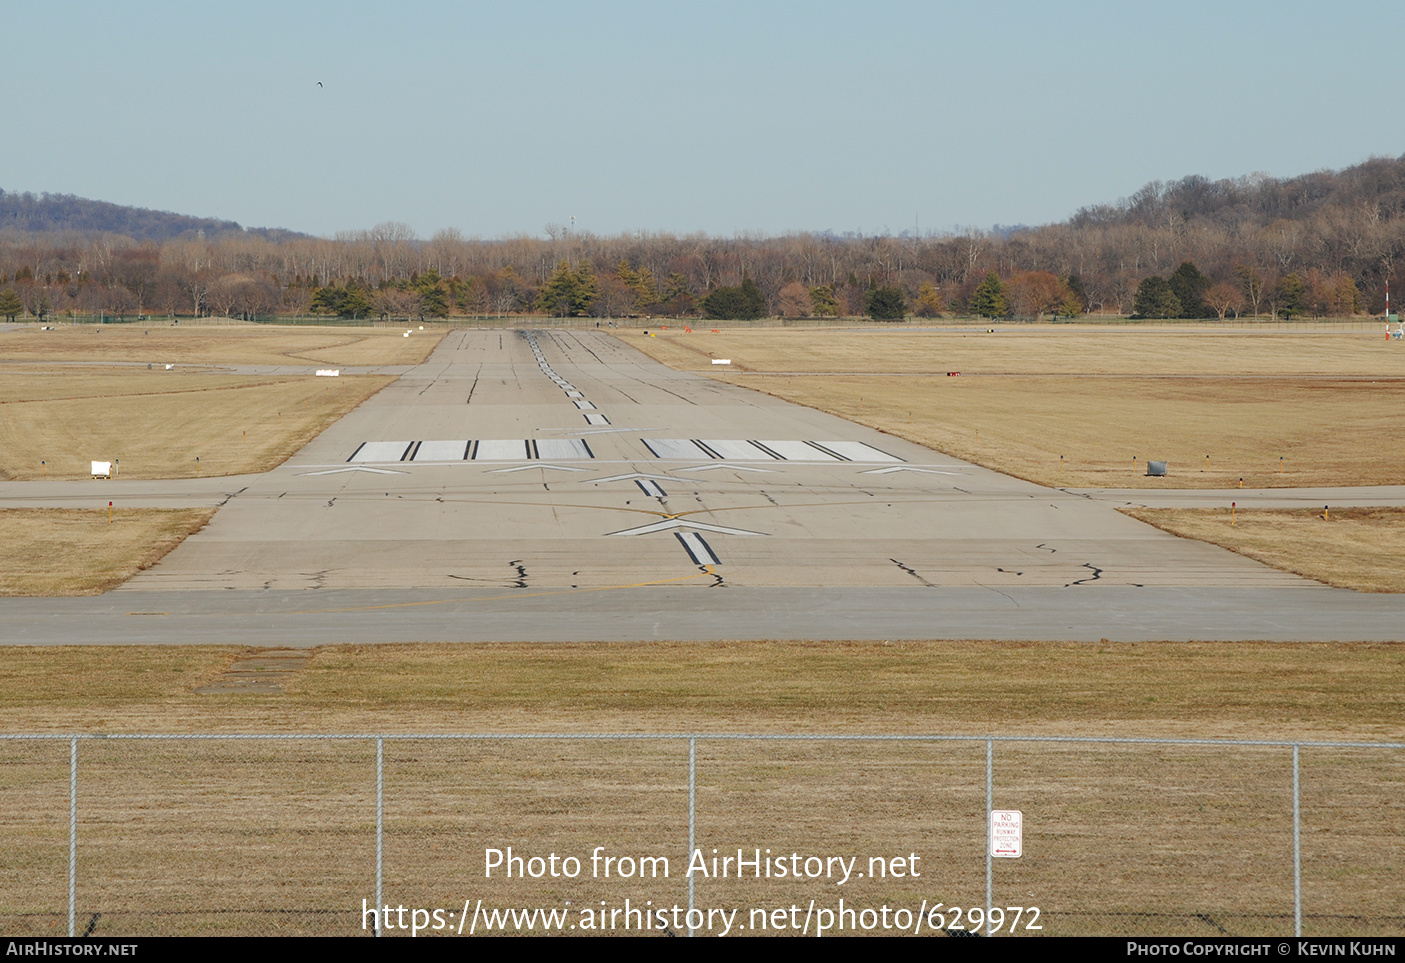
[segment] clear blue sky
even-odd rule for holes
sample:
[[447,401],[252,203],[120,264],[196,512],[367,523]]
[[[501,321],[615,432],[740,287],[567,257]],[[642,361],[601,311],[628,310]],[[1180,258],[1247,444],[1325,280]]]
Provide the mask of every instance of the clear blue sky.
[[874,232],[1059,221],[1083,205],[1125,197],[1149,180],[1264,172],[1283,177],[1405,152],[1400,100],[1405,4],[1395,0],[1324,2],[969,2],[724,0],[689,4],[635,0],[479,2],[63,2],[10,4],[0,65],[5,140],[0,189],[53,192],[323,234],[401,220],[425,237],[446,226],[483,237],[528,233],[575,216],[580,230],[732,233],[828,230]]

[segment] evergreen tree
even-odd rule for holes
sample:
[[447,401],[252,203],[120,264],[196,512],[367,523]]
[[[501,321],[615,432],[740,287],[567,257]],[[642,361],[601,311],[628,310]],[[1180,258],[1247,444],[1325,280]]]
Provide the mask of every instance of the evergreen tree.
[[635,308],[640,308],[660,302],[661,298],[652,273],[647,267],[642,267],[637,271],[632,268],[627,260],[622,258],[617,264],[615,272],[616,276],[634,292]]
[[920,317],[933,318],[941,316],[943,311],[939,290],[931,281],[924,281],[920,287],[915,300],[914,313]]
[[1295,272],[1284,276],[1280,279],[1276,291],[1277,312],[1281,317],[1290,318],[1303,314],[1306,289],[1305,281]]
[[718,287],[701,300],[700,306],[707,318],[719,320],[739,318],[743,310],[739,287]]
[[886,286],[870,288],[866,295],[865,304],[868,315],[876,320],[901,320],[906,316],[907,300],[904,290],[897,287]]
[[1167,283],[1181,305],[1180,317],[1197,319],[1207,317],[1210,312],[1203,300],[1205,293],[1211,285],[1210,281],[1190,260],[1182,263],[1168,279]]
[[971,295],[969,309],[979,316],[992,318],[1001,317],[1008,313],[1009,305],[1005,292],[1004,285],[997,273],[992,270]]
[[412,286],[419,297],[422,316],[443,318],[449,315],[448,287],[436,270],[432,268],[412,279]]
[[1146,318],[1175,318],[1180,317],[1182,310],[1180,302],[1166,280],[1159,276],[1149,276],[1140,283],[1134,299],[1134,316]]
[[552,315],[562,317],[588,315],[597,290],[595,278],[588,262],[583,261],[574,268],[566,261],[561,261],[538,295],[537,307]]
[[0,316],[4,316],[9,322],[14,322],[17,315],[23,312],[24,306],[20,296],[11,288],[6,288],[0,295]]
[[692,313],[696,310],[696,300],[685,276],[678,272],[674,272],[666,279],[660,296],[663,312],[675,316],[680,316]]
[[740,289],[744,313],[738,317],[744,320],[753,320],[766,317],[768,313],[768,307],[764,296],[752,279],[744,276]]
[[821,317],[838,316],[838,302],[833,285],[821,285],[810,289],[810,296],[813,315]]
[[352,281],[346,284],[322,287],[315,290],[311,299],[310,308],[315,313],[334,314],[344,318],[361,318],[371,316],[374,310],[369,293],[358,282]]
[[1070,275],[1065,279],[1065,283],[1077,302],[1077,310],[1072,312],[1064,311],[1067,316],[1072,317],[1076,314],[1085,313],[1088,309],[1090,302],[1086,289],[1079,275],[1075,273]]
[[754,282],[747,276],[739,287],[719,287],[709,294],[700,304],[707,317],[713,319],[755,320],[767,316],[766,300]]

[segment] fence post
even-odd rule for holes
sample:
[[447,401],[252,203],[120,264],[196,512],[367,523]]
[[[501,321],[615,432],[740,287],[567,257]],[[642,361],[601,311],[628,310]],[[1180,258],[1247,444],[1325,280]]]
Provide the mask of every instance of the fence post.
[[991,827],[993,804],[993,740],[989,738],[986,741],[986,791],[985,822],[986,826],[985,849],[986,881],[985,904],[986,936],[990,935],[990,920],[993,898],[993,869]]
[[68,938],[74,938],[76,934],[76,862],[77,840],[76,832],[77,820],[77,760],[78,738],[76,735],[70,737],[70,785],[68,883]]
[[[379,736],[376,740],[376,837],[375,896],[376,906],[379,911],[383,905],[383,738]],[[382,921],[378,913],[374,918],[376,921],[375,936],[381,936]]]
[[[696,736],[691,736],[688,743],[688,843],[687,858],[689,867],[695,847],[695,765]],[[688,872],[688,937],[695,936],[691,923],[695,902],[695,881],[692,874]]]
[[1293,836],[1294,882],[1294,917],[1296,937],[1302,937],[1301,898],[1300,780],[1299,745],[1294,741],[1292,750]]

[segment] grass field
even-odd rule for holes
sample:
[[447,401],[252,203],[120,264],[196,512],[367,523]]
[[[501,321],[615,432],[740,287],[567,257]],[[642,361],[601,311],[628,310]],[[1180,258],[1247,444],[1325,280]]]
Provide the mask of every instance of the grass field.
[[[1066,487],[1230,488],[1243,479],[1246,487],[1396,484],[1401,476],[1392,454],[1405,444],[1405,348],[1366,332],[1308,333],[1137,328],[1092,330],[1075,327],[1001,326],[994,334],[981,331],[923,332],[766,330],[618,335],[660,361],[811,406],[1003,472],[1047,485]],[[1144,476],[1146,460],[1169,461],[1170,475],[1162,480]],[[729,369],[710,364],[718,357],[733,360]]]
[[0,332],[0,360],[29,361],[113,362],[161,365],[227,365],[231,364],[363,366],[416,364],[426,358],[443,335],[443,330],[415,331],[411,338],[404,338],[404,328],[371,328],[253,325],[210,325],[180,326],[127,324],[121,325],[59,325],[47,332],[34,325]]
[[[947,733],[1386,741],[1405,735],[1405,667],[1397,645],[964,643],[776,643],[322,647],[283,694],[194,695],[247,651],[217,646],[10,649],[0,671],[0,728],[12,732],[574,732]],[[104,933],[356,933],[374,862],[375,746],[371,741],[99,742],[79,746],[80,922]],[[995,750],[995,804],[1026,813],[1026,856],[996,866],[996,904],[1039,905],[1043,935],[1117,933],[1201,935],[1292,933],[1291,772],[1286,748],[1002,743]],[[687,819],[687,744],[681,740],[603,741],[388,741],[383,749],[386,892],[392,905],[457,906],[466,892],[488,906],[682,901]],[[699,903],[764,908],[844,897],[849,905],[980,905],[983,898],[984,741],[916,743],[699,742],[696,755],[697,845],[862,856],[921,854],[924,878],[854,880],[841,890],[814,880],[699,880]],[[1305,934],[1367,934],[1399,932],[1399,753],[1304,749],[1303,787]],[[0,744],[7,774],[4,854],[24,889],[0,885],[0,914],[10,931],[62,932],[67,846],[67,741]],[[669,880],[484,879],[483,851],[510,846],[520,853],[667,855],[675,864]]]
[[794,643],[402,645],[322,647],[282,694],[197,695],[192,690],[213,680],[247,650],[214,646],[9,648],[0,673],[0,731],[272,731],[521,732],[588,731],[936,732],[1330,739],[1405,739],[1405,660],[1398,644],[1093,644],[966,642],[915,643]]
[[[687,905],[688,777],[686,741],[387,741],[382,748],[383,793],[376,795],[377,746],[362,741],[84,741],[79,748],[78,927],[100,937],[125,934],[358,934],[381,865],[389,905],[459,908],[465,896],[488,907]],[[1293,931],[1293,809],[1286,747],[999,745],[995,755],[994,800],[1025,812],[1025,855],[994,867],[995,906],[1040,907],[1039,935],[1291,935]],[[702,851],[853,856],[867,876],[871,857],[918,856],[921,878],[883,879],[700,879],[695,888],[699,906],[738,907],[744,927],[757,926],[750,910],[846,904],[853,910],[930,905],[984,905],[984,746],[978,742],[894,744],[700,741],[696,753],[696,844]],[[1394,842],[1400,835],[1398,758],[1381,751],[1306,750],[1302,750],[1303,935],[1399,935],[1402,888]],[[66,901],[68,771],[66,741],[0,745],[8,778],[3,850],[10,873],[0,884],[0,924],[10,933],[62,934]],[[519,857],[576,856],[586,867],[580,879],[486,878],[485,850],[512,848]],[[590,855],[667,857],[668,878],[594,878]],[[383,852],[375,833],[376,812],[383,813]]]
[[99,594],[123,582],[138,571],[154,564],[190,534],[202,528],[214,514],[214,509],[158,510],[128,510],[25,509],[0,511],[0,542],[7,547],[0,555],[0,596],[63,596]]
[[1123,509],[1126,514],[1177,535],[1211,542],[1267,564],[1336,586],[1370,592],[1405,592],[1405,508],[1336,508],[1324,510]]
[[[596,732],[933,733],[1383,741],[1405,740],[1405,647],[1386,644],[965,642],[337,646],[320,648],[281,693],[196,694],[251,650],[203,644],[175,647],[7,647],[0,662],[0,733]],[[1204,459],[1204,438],[1234,439],[1223,424],[1237,396],[1256,430],[1321,446],[1332,431],[1343,435],[1334,477],[1368,478],[1391,452],[1388,402],[1371,429],[1355,419],[1376,400],[1351,391],[1373,344],[1328,335],[1326,368],[1292,367],[1293,389],[1273,366],[1301,366],[1300,341],[1241,345],[1261,368],[1229,373],[1210,370],[1211,341],[1153,342],[1158,332],[1110,332],[1059,342],[1034,333],[1003,357],[1005,332],[960,348],[1007,365],[1036,365],[1041,349],[1059,369],[946,378],[942,357],[920,355],[949,335],[903,333],[907,347],[882,335],[839,333],[851,373],[836,375],[839,346],[809,357],[803,330],[625,339],[681,366],[713,374],[711,354],[773,372],[810,364],[810,376],[764,375],[765,390],[920,440],[949,430],[953,453],[1000,468],[996,458],[1051,474],[1043,459],[1081,450],[1088,462],[1050,480],[1072,486],[1076,472],[1112,479],[1118,468],[1091,469],[1092,459],[1161,431]],[[79,748],[79,925],[99,936],[121,933],[360,933],[360,898],[372,896],[376,754],[373,742],[93,742]],[[1027,813],[1027,856],[996,862],[996,902],[1043,906],[1045,933],[1291,934],[1292,771],[1287,750],[1250,747],[998,746],[994,802]],[[484,880],[484,847],[589,855],[592,848],[679,855],[687,839],[686,742],[386,742],[384,784],[386,896],[394,904],[455,907],[469,894],[496,905],[687,898],[683,879],[659,885]],[[983,899],[984,744],[699,743],[697,756],[698,845],[869,855],[922,852],[927,878],[835,888],[775,881],[699,883],[699,902],[758,907],[843,897],[862,906],[933,899],[968,906]],[[1303,751],[1305,935],[1398,933],[1404,928],[1400,754],[1370,750]],[[1,862],[14,871],[0,886],[0,923],[8,932],[64,933],[67,890],[68,742],[0,744]],[[113,384],[33,383],[13,396],[6,378],[0,402],[88,406],[115,396]],[[1235,470],[1213,463],[1234,450],[1246,461],[1264,439],[1249,434],[1213,456],[1203,484],[1229,485]],[[948,421],[996,409],[968,453]],[[248,406],[230,402],[206,413],[229,436]],[[1288,464],[1282,484],[1321,483],[1304,464]],[[1158,357],[1192,378],[1147,378]],[[1191,487],[1173,454],[1134,452],[1173,460],[1170,486]],[[285,391],[275,378],[227,391]],[[199,377],[171,399],[200,399]],[[1304,541],[1305,519],[1276,541]],[[1350,546],[1351,515],[1332,537]],[[755,388],[759,378],[744,371],[726,377]],[[1141,391],[1165,390],[1159,401],[1136,401]],[[1079,363],[1114,369],[1085,377]],[[1362,438],[1386,431],[1374,453]]]
[[[0,480],[87,478],[91,460],[118,462],[123,477],[170,478],[262,472],[275,466],[392,380],[391,376],[346,376],[335,379],[284,375],[238,375],[212,370],[224,365],[404,365],[423,361],[443,335],[429,330],[405,339],[400,329],[239,326],[152,327],[88,325],[43,331],[33,326],[0,334]],[[182,366],[167,372],[165,364]]]
[[171,478],[263,472],[275,467],[326,428],[393,380],[389,375],[328,378],[178,373],[86,367],[61,371],[7,370],[0,393],[0,479],[21,480],[89,478],[91,460],[117,462],[122,478]]

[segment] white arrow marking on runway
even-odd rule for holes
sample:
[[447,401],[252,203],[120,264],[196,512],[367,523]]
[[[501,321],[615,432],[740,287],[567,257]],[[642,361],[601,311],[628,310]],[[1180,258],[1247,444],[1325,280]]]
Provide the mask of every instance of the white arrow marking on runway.
[[866,470],[860,473],[868,474],[873,473],[882,474],[906,471],[940,474],[945,475],[960,475],[965,473],[957,471],[944,471],[933,469],[912,467],[908,466],[896,466],[877,469]]
[[535,463],[506,468],[492,470],[490,473],[508,473],[529,470],[535,468],[578,472],[590,470],[584,468],[554,465],[554,464]]
[[759,532],[729,528],[705,523],[687,521],[682,519],[667,519],[662,521],[631,529],[608,533],[609,536],[620,535],[640,535],[688,528],[721,534],[738,535],[749,535],[764,536],[768,534]]
[[678,469],[682,471],[704,471],[718,469],[729,469],[737,471],[764,472],[767,473],[775,473],[776,470],[737,465],[733,465],[725,463],[718,463]]
[[658,481],[665,480],[673,481],[675,480],[682,481],[686,479],[679,479],[674,476],[636,473],[630,473],[589,480],[588,483],[597,484],[609,482],[639,480],[654,480]]
[[408,472],[403,471],[366,467],[358,466],[354,467],[340,468],[328,470],[305,473],[300,473],[301,477],[327,475],[345,472],[366,472],[378,474],[407,474]]

